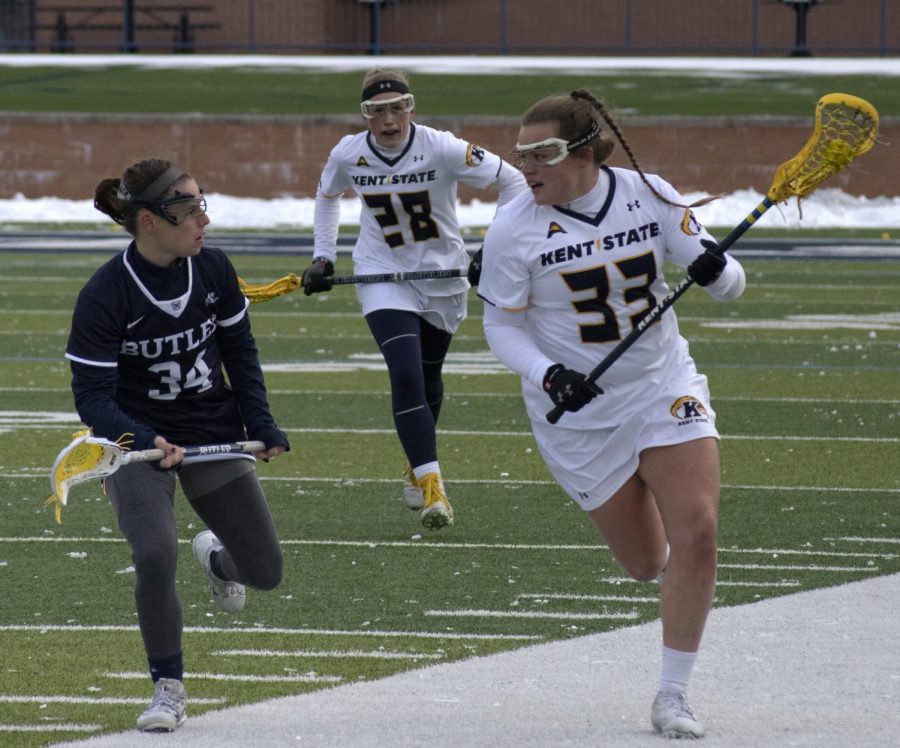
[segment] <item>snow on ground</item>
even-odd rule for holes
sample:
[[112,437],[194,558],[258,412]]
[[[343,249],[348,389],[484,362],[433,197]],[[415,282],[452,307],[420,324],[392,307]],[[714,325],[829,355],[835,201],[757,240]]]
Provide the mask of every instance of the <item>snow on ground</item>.
[[[411,671],[377,681],[356,683],[189,718],[182,728],[168,736],[121,733],[63,745],[93,748],[146,745],[195,748],[299,746],[365,748],[428,746],[432,748],[562,748],[566,746],[661,747],[666,743],[652,732],[648,713],[658,680],[661,635],[659,622]],[[708,730],[701,748],[835,748],[839,747],[894,748],[900,728],[900,639],[897,635],[896,602],[900,597],[900,574],[823,590],[811,591],[713,611],[691,686],[692,704]]]
[[[794,199],[770,208],[757,222],[757,226],[773,228],[879,228],[888,231],[900,228],[900,197],[855,197],[836,189],[822,188],[802,202],[802,214]],[[259,229],[282,228],[308,229],[313,226],[313,199],[285,198],[268,199],[235,197],[216,193],[207,194],[212,229]],[[95,222],[113,225],[94,208],[91,200],[68,200],[52,197],[29,199],[19,196],[0,201],[0,223]],[[753,190],[741,190],[695,210],[698,217],[705,225],[712,227],[732,227],[740,223],[765,197]],[[489,224],[496,208],[495,204],[476,201],[459,205],[458,214],[462,227],[483,227]],[[341,223],[347,226],[359,225],[359,202],[355,199],[342,200]],[[685,196],[689,202],[708,195],[704,193],[691,193]]]

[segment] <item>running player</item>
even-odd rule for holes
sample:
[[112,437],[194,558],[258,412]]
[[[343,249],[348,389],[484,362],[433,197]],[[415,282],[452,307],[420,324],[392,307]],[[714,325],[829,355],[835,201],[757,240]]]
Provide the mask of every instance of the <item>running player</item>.
[[[303,274],[302,283],[306,295],[331,289],[339,225],[341,196],[349,190],[358,195],[362,203],[359,236],[353,252],[355,274],[427,270],[466,269],[468,261],[456,214],[457,188],[459,181],[482,189],[498,188],[500,206],[526,187],[521,174],[497,156],[450,133],[414,123],[415,103],[406,75],[397,71],[373,69],[364,74],[361,109],[368,130],[343,138],[330,153],[315,195],[314,261]],[[363,314],[386,362],[390,380],[395,428],[409,463],[405,471],[404,500],[411,509],[421,509],[421,523],[435,530],[453,523],[453,510],[446,495],[437,454],[435,427],[443,399],[442,367],[454,333],[465,318],[469,282],[462,278],[357,286],[357,293]]]
[[[582,89],[568,96],[553,96],[537,102],[524,114],[514,154],[530,188],[499,211],[486,236],[479,294],[484,300],[484,329],[489,346],[498,358],[522,377],[524,401],[541,454],[560,486],[587,514],[619,563],[635,580],[660,580],[663,643],[661,683],[650,713],[654,729],[670,737],[701,737],[705,731],[687,702],[687,688],[714,593],[717,563],[717,524],[720,483],[718,437],[706,377],[698,373],[670,309],[602,377],[602,390],[585,377],[668,291],[662,268],[667,260],[682,268],[716,300],[734,300],[743,292],[746,277],[738,261],[715,253],[715,243],[670,183],[642,172],[614,121],[594,97]],[[604,166],[614,146],[603,123],[616,135],[636,170]],[[567,411],[555,426],[545,416],[556,405]]]
[[266,461],[289,449],[288,440],[272,419],[247,309],[234,268],[221,250],[203,246],[204,230],[209,223],[204,196],[194,179],[167,161],[145,160],[126,169],[122,177],[102,180],[95,190],[95,206],[134,236],[127,249],[100,267],[78,295],[66,352],[72,370],[72,387],[78,414],[95,434],[135,449],[160,448],[166,456],[158,463],[128,463],[105,480],[105,487],[122,532],[130,546],[134,565],[136,607],[155,697],[136,723],[141,731],[172,731],[185,720],[182,644],[183,615],[176,587],[177,530],[173,508],[176,476],[195,513],[210,527],[193,538],[193,550],[208,579],[216,605],[226,613],[243,609],[246,585],[267,591],[280,584],[283,552],[250,454],[188,463],[181,447],[249,439],[262,441],[267,448],[255,456]]

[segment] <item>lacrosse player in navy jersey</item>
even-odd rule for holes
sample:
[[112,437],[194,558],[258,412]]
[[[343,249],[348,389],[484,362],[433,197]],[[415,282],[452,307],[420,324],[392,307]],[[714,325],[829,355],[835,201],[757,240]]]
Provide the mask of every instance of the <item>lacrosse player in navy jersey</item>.
[[[331,289],[343,193],[353,191],[362,201],[359,236],[353,251],[354,271],[359,274],[430,270],[467,269],[469,263],[456,214],[457,188],[459,181],[482,189],[497,188],[501,205],[526,188],[521,174],[501,158],[448,132],[413,123],[416,104],[406,76],[400,72],[374,69],[367,72],[362,83],[361,110],[368,130],[343,138],[330,153],[316,192],[313,262],[303,274],[302,283],[306,295]],[[357,286],[357,293],[362,311],[387,365],[392,393],[392,410],[396,430],[409,464],[406,469],[403,498],[410,509],[421,510],[421,523],[436,530],[453,522],[453,510],[447,497],[438,460],[435,428],[443,398],[442,366],[453,336],[466,315],[468,280],[459,278]]]
[[[734,300],[745,290],[745,275],[737,260],[715,253],[715,243],[674,188],[658,176],[643,174],[614,121],[595,98],[581,89],[568,96],[553,96],[537,102],[524,114],[514,154],[530,188],[499,211],[486,236],[479,294],[484,300],[484,329],[489,346],[501,361],[521,376],[525,403],[543,459],[562,488],[586,512],[619,564],[637,581],[660,579],[663,649],[661,682],[650,712],[654,729],[669,737],[701,737],[705,731],[687,701],[687,687],[714,594],[717,564],[717,524],[720,481],[718,438],[706,377],[697,372],[672,310],[662,316],[616,361],[596,386],[585,377],[669,290],[662,273],[665,261],[681,267],[716,300]],[[614,146],[606,131],[612,130],[635,166],[634,171],[604,165]],[[567,411],[554,426],[545,416],[556,405]]]
[[78,295],[66,355],[72,370],[72,387],[79,416],[94,433],[136,450],[159,448],[166,454],[159,463],[128,463],[105,480],[105,488],[134,561],[136,609],[155,692],[150,705],[136,722],[140,730],[171,731],[185,720],[182,647],[183,615],[176,587],[177,531],[173,507],[176,476],[193,509],[209,528],[194,537],[192,548],[208,579],[216,605],[226,613],[243,609],[246,586],[269,591],[280,584],[283,554],[251,454],[184,462],[182,447],[249,439],[263,442],[267,448],[254,456],[265,461],[289,449],[288,440],[272,419],[247,309],[234,268],[222,251],[204,246],[204,229],[209,223],[204,195],[193,178],[168,162],[154,159],[132,165],[121,178],[103,180],[95,190],[95,206],[134,236],[127,249],[100,267]]

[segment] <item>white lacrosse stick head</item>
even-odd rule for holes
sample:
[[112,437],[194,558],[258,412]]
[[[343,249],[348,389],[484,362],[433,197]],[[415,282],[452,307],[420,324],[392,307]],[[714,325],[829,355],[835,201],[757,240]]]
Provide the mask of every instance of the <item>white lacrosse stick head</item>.
[[61,522],[61,507],[66,505],[68,492],[73,485],[94,479],[98,479],[116,472],[126,451],[113,442],[106,439],[91,436],[88,430],[76,434],[74,440],[59,453],[51,469],[51,487],[54,493],[46,502],[55,505],[57,523]]

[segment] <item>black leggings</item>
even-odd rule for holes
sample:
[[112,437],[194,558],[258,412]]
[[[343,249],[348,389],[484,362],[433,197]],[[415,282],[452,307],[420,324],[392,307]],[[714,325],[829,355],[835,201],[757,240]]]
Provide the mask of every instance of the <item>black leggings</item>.
[[182,606],[176,590],[176,564],[178,537],[174,510],[175,478],[179,475],[183,490],[194,510],[225,546],[219,557],[223,575],[255,588],[267,590],[276,587],[282,576],[282,553],[273,521],[252,461],[242,459],[205,462],[182,466],[178,471],[161,471],[146,463],[134,463],[123,467],[106,480],[106,489],[122,532],[130,546],[136,575],[135,596],[138,620],[147,655],[151,659],[168,658],[180,652],[183,626]]
[[386,362],[390,380],[393,416],[396,430],[405,454],[413,467],[437,461],[435,425],[438,419],[443,399],[442,367],[452,339],[452,334],[435,327],[413,312],[385,309],[372,312],[366,316],[366,320]]

